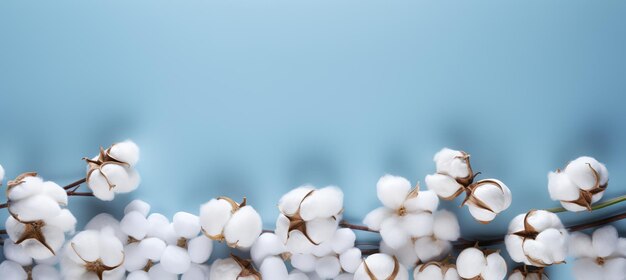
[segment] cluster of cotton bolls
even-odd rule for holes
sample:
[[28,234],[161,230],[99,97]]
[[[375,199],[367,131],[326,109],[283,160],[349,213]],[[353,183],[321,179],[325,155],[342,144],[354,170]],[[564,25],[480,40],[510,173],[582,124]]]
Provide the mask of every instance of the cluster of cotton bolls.
[[601,199],[608,184],[608,171],[605,165],[590,157],[584,156],[571,161],[563,171],[550,172],[548,176],[549,181],[548,186],[550,197],[554,200],[560,201],[563,207],[570,211],[576,211],[591,210],[591,205]]
[[626,278],[626,238],[620,238],[615,227],[611,226],[605,226],[595,230],[591,236],[579,232],[575,232],[571,234],[569,242],[569,254],[576,259],[574,263],[573,272],[574,277],[579,280],[591,279],[606,280],[620,280]]
[[436,166],[436,173],[426,176],[425,181],[428,188],[444,199],[452,200],[465,191],[466,197],[462,205],[467,205],[472,216],[481,223],[488,223],[494,219],[496,215],[505,210],[510,206],[512,200],[512,196],[508,187],[503,183],[496,179],[487,179],[474,182],[476,174],[474,174],[469,160],[470,156],[465,152],[445,148],[435,154],[434,159]]
[[515,217],[509,224],[508,233],[505,238],[505,242],[506,248],[510,256],[514,261],[538,267],[543,267],[555,264],[563,263],[567,255],[567,243],[568,233],[556,214],[543,210],[531,210],[525,214],[521,214]]

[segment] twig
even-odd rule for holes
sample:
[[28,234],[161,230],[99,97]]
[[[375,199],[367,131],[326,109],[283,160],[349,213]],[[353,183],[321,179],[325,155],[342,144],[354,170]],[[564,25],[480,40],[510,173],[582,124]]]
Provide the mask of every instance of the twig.
[[63,187],[66,190],[76,187],[77,187],[86,182],[86,178],[81,178],[83,179],[78,180]]
[[91,192],[68,192],[67,195],[70,196],[93,196],[95,195]]
[[6,203],[0,204],[0,209],[5,208],[9,207],[8,206],[8,202]]
[[349,222],[342,221],[340,224],[341,227],[347,228],[355,230],[366,231],[368,232],[379,233],[378,231],[370,229],[366,226],[362,225],[358,225],[347,223]]

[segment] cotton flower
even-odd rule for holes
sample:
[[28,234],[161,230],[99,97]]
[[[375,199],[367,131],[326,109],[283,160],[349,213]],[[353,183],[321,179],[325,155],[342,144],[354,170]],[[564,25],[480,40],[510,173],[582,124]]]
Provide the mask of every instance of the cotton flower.
[[86,230],[78,233],[73,238],[65,247],[65,253],[61,262],[61,269],[63,276],[67,279],[101,279],[105,280],[120,279],[124,277],[125,271],[123,267],[124,257],[123,245],[114,234],[113,230],[109,228],[105,228],[101,231],[91,230]]
[[574,263],[573,272],[574,278],[581,280],[593,279],[604,280],[623,280],[626,274],[626,246],[619,246],[619,244],[626,244],[626,238],[619,238],[617,231],[614,226],[605,226],[595,230],[591,237],[583,233],[577,232],[571,234],[569,242],[569,250],[571,255],[576,259]]
[[34,173],[24,173],[8,183],[7,187],[8,209],[10,214],[5,223],[6,230],[12,243],[20,246],[25,254],[34,259],[41,260],[53,257],[65,242],[65,232],[73,232],[76,220],[70,211],[61,207],[67,204],[67,193],[54,182],[44,181]]
[[506,248],[512,260],[534,266],[543,267],[564,262],[567,250],[567,239],[568,235],[567,231],[556,214],[543,210],[532,210],[527,213],[516,216],[509,224],[508,233],[505,238]]
[[254,267],[251,262],[251,261],[243,259],[232,254],[231,257],[224,259],[219,259],[214,261],[211,267],[209,279],[232,280],[258,280],[262,279],[261,275]]
[[113,200],[116,193],[127,193],[136,189],[140,182],[140,177],[135,167],[139,159],[139,147],[133,142],[129,140],[123,142],[117,143],[105,150],[101,148],[99,155],[91,159],[85,159],[88,164],[86,179],[87,185],[93,192],[95,197],[101,200],[108,201]]
[[455,265],[443,262],[430,262],[418,265],[414,270],[413,275],[415,280],[459,280],[460,278],[456,269]]
[[462,151],[458,151],[444,148],[435,155],[434,160],[436,164],[436,173],[426,176],[425,181],[429,189],[434,191],[440,197],[447,200],[452,200],[465,191],[466,197],[462,205],[468,205],[470,213],[475,219],[482,223],[488,223],[494,219],[496,215],[505,210],[510,206],[512,200],[512,196],[508,187],[500,181],[495,179],[487,179],[473,182],[475,175],[472,170],[469,159],[469,155]]
[[476,248],[467,248],[460,253],[456,262],[456,268],[460,277],[464,279],[502,280],[506,276],[507,268],[506,262],[497,251],[482,251]]
[[438,199],[435,193],[431,191],[424,191],[420,192],[418,187],[412,189],[410,182],[406,179],[401,177],[389,175],[385,175],[378,180],[377,187],[377,196],[384,206],[376,209],[367,214],[363,221],[370,229],[380,231],[382,238],[389,247],[397,249],[405,245],[411,241],[411,238],[417,238],[432,235],[433,229],[433,217],[432,212],[438,207]]
[[398,262],[396,258],[382,253],[378,253],[369,256],[364,260],[354,274],[354,280],[378,280],[382,279],[395,280],[409,280],[408,272],[404,266]]
[[320,189],[316,189],[311,186],[303,186],[295,189],[282,196],[278,205],[280,212],[276,222],[276,233],[289,247],[300,248],[304,249],[298,253],[307,253],[306,249],[310,248],[331,238],[336,230],[343,210],[343,192],[339,189],[335,187],[327,187]]
[[575,211],[591,210],[591,205],[601,199],[608,184],[608,172],[604,164],[591,157],[584,156],[576,159],[568,164],[563,171],[550,172],[548,175],[548,187],[551,198],[560,202],[563,207],[570,211]]
[[218,197],[217,199],[213,199],[201,206],[199,220],[203,233],[212,240],[225,241],[230,247],[243,248],[250,248],[262,232],[262,224],[261,217],[252,206],[246,205],[246,198],[239,204],[227,197]]
[[522,267],[524,268],[515,268],[509,277],[508,280],[549,280],[549,279],[545,273],[544,275],[543,268],[535,269],[532,270],[527,267]]

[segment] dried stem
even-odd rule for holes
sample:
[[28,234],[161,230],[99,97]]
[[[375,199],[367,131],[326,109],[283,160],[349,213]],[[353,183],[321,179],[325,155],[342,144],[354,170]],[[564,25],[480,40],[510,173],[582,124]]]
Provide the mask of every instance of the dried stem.
[[[621,202],[626,201],[626,195],[622,195],[605,201],[594,205],[592,205],[591,210],[597,210],[617,204]],[[562,207],[556,207],[558,208],[554,208],[546,209],[546,211],[557,213],[568,211]]]
[[93,196],[95,195],[91,192],[80,192],[70,191],[72,192],[67,192],[67,195],[70,196]]
[[358,225],[347,223],[349,222],[342,221],[340,224],[341,227],[356,230],[365,231],[370,232],[379,233],[378,231],[370,229],[366,226],[362,225]]
[[77,187],[86,182],[86,178],[81,178],[83,179],[78,180],[63,187],[66,190],[73,189],[71,188]]

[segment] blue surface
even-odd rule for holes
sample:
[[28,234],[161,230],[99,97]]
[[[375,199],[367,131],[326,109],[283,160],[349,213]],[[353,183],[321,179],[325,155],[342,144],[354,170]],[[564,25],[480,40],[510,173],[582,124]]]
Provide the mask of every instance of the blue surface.
[[[626,129],[624,108],[626,87],[626,2],[620,1],[458,1],[222,1],[133,1],[1,1],[0,15],[0,160],[10,177],[35,169],[44,177],[65,184],[83,176],[81,157],[95,155],[98,147],[131,137],[143,148],[139,169],[144,179],[139,190],[108,204],[85,198],[72,199],[71,207],[81,224],[99,211],[119,214],[124,204],[137,196],[153,204],[153,210],[170,215],[180,210],[197,212],[200,204],[217,195],[244,196],[261,212],[268,229],[278,213],[275,204],[282,193],[301,184],[336,184],[345,190],[346,219],[359,222],[368,210],[378,206],[374,187],[378,178],[386,173],[405,176],[415,183],[434,170],[432,155],[444,145],[470,151],[474,168],[489,177],[501,178],[513,191],[513,205],[490,225],[479,225],[456,202],[443,205],[460,213],[463,235],[469,237],[503,234],[510,218],[531,208],[553,207],[546,190],[546,173],[581,155],[592,155],[608,165],[611,181],[606,198],[626,193]],[[592,213],[560,215],[567,224],[614,213],[619,207]],[[551,279],[571,279],[567,264],[550,269]],[[621,234],[626,236],[626,223],[619,222]]]

